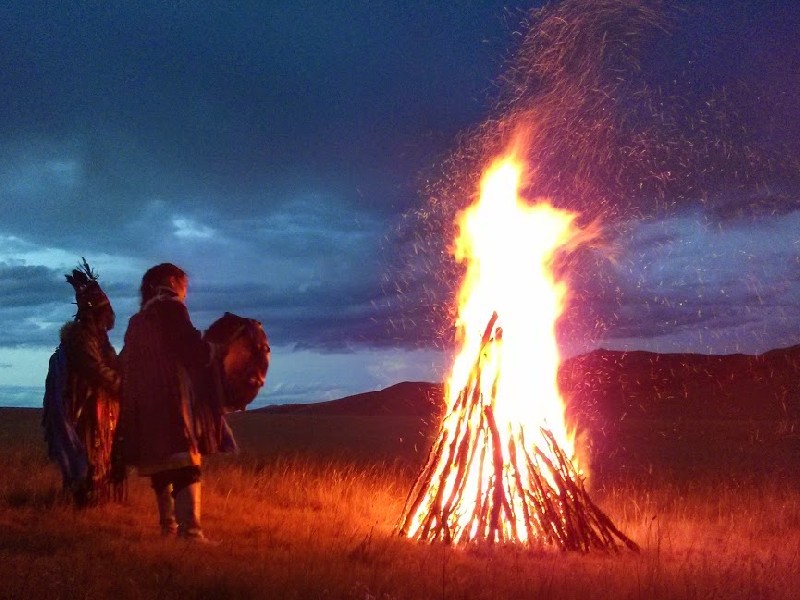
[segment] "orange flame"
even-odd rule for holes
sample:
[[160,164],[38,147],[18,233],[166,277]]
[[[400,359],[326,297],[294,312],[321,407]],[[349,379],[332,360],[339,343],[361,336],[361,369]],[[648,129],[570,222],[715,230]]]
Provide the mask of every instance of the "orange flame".
[[[467,264],[465,278],[459,293],[457,327],[461,348],[454,361],[447,387],[447,410],[441,433],[451,439],[444,446],[458,446],[466,429],[478,429],[488,403],[501,441],[489,449],[487,436],[469,441],[480,446],[475,455],[502,451],[504,477],[520,477],[519,488],[527,489],[527,471],[512,467],[525,461],[508,455],[524,447],[548,448],[540,429],[547,429],[567,456],[574,456],[574,441],[568,433],[564,417],[564,404],[557,387],[557,372],[560,359],[554,327],[564,307],[566,286],[555,279],[552,266],[557,250],[580,241],[580,231],[574,224],[575,214],[560,210],[541,200],[531,205],[520,198],[519,190],[524,181],[525,164],[518,145],[505,156],[495,161],[483,176],[479,200],[460,215],[455,250],[456,259]],[[493,460],[469,460],[465,474],[442,464],[432,478],[433,484],[405,534],[415,537],[428,506],[437,505],[437,498],[459,498],[447,520],[454,520],[447,528],[456,541],[493,537],[526,541],[532,530],[522,522],[527,515],[524,498],[514,497],[513,486],[506,486],[510,511],[520,523],[503,523],[505,531],[490,533],[477,530],[479,526],[472,516],[487,484],[497,474],[498,455]],[[466,412],[455,407],[470,377],[474,377],[475,361],[481,352],[479,382],[482,409]],[[495,312],[494,339],[486,343],[487,323]]]
[[554,208],[543,200],[529,206],[519,195],[525,164],[513,149],[510,154],[494,162],[482,178],[480,199],[461,214],[455,253],[457,260],[467,263],[466,275],[459,294],[458,332],[462,339],[462,348],[455,360],[448,386],[448,407],[452,404],[464,384],[479,349],[486,324],[493,311],[498,314],[497,326],[502,327],[502,339],[495,353],[503,353],[490,366],[484,363],[482,379],[490,384],[497,378],[495,417],[511,427],[528,427],[534,432],[542,425],[551,430],[560,446],[571,455],[573,451],[572,441],[568,438],[564,421],[564,406],[556,382],[560,357],[555,335],[555,325],[564,308],[566,285],[555,280],[552,268],[554,255],[559,249],[577,241],[580,232],[574,225],[575,214]]

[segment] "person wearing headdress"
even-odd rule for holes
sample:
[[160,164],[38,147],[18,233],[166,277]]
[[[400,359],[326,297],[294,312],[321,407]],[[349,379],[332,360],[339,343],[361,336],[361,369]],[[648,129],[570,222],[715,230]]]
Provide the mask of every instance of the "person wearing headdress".
[[200,523],[201,499],[201,455],[222,450],[217,444],[221,419],[209,413],[203,395],[207,393],[205,380],[213,354],[212,346],[203,340],[201,333],[193,326],[185,303],[188,281],[186,273],[174,264],[162,263],[151,268],[144,274],[141,285],[141,308],[129,321],[121,354],[123,381],[119,439],[125,464],[136,467],[140,476],[149,476],[155,495],[162,535],[176,535],[190,540],[207,541]]
[[114,327],[115,315],[109,299],[99,285],[97,277],[84,258],[82,264],[64,277],[74,288],[77,312],[73,320],[62,327],[60,336],[65,360],[66,374],[63,390],[63,415],[77,439],[75,444],[85,452],[85,467],[64,475],[64,482],[72,491],[76,504],[84,506],[102,501],[121,494],[121,482],[112,482],[111,473],[112,444],[118,420],[121,382],[117,353],[109,341],[108,332]]

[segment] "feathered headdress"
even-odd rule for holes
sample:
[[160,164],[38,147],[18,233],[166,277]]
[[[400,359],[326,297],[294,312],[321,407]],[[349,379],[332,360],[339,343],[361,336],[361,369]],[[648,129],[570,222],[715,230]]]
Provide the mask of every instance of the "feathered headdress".
[[71,284],[75,291],[75,297],[79,316],[82,312],[91,310],[110,303],[109,299],[99,286],[97,274],[91,268],[85,258],[82,257],[82,262],[77,269],[73,269],[72,273],[65,275],[66,280]]

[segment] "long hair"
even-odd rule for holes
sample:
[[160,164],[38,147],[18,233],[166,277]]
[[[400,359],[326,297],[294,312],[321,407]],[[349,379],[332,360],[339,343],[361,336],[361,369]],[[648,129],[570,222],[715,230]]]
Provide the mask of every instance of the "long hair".
[[142,279],[140,290],[142,306],[158,293],[159,288],[169,287],[171,278],[187,279],[187,274],[179,267],[171,263],[162,263],[147,270]]

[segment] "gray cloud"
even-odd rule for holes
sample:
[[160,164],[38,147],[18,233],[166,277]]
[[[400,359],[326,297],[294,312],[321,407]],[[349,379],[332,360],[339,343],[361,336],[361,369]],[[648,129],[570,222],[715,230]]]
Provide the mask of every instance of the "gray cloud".
[[[97,268],[119,318],[111,339],[119,348],[128,318],[138,308],[138,282],[147,267],[166,260],[182,265],[190,274],[189,308],[201,328],[228,310],[264,321],[274,345],[325,352],[358,352],[365,348],[448,348],[453,338],[452,300],[460,270],[448,256],[454,212],[475,193],[471,187],[458,199],[439,194],[438,181],[465,177],[451,169],[449,154],[462,134],[482,122],[499,122],[493,104],[512,105],[497,77],[526,75],[501,64],[518,42],[522,13],[506,2],[404,5],[388,2],[287,4],[255,2],[211,6],[151,1],[109,6],[57,5],[43,0],[25,0],[0,6],[0,106],[0,347],[53,347],[61,324],[74,314],[72,291],[62,277],[84,255]],[[570,346],[584,349],[603,342],[720,351],[736,347],[753,351],[794,342],[800,329],[797,237],[800,203],[791,163],[798,154],[797,83],[798,14],[792,2],[745,2],[734,11],[716,2],[682,14],[672,30],[644,44],[639,75],[616,86],[622,137],[653,127],[658,136],[637,138],[643,159],[632,153],[619,181],[611,181],[616,163],[588,164],[579,156],[602,156],[605,147],[592,145],[591,128],[575,126],[541,144],[551,190],[569,189],[570,171],[598,173],[597,189],[631,189],[632,210],[609,211],[610,197],[560,198],[560,204],[585,207],[607,230],[608,245],[570,256],[564,269],[573,281],[573,299],[560,332]],[[663,85],[666,108],[637,105],[638,84]],[[317,390],[282,382],[287,394],[299,397],[334,389],[322,381]],[[674,202],[679,195],[680,213],[654,209]],[[599,116],[608,99],[596,97]],[[564,116],[557,101],[549,114]]]
[[63,287],[64,275],[44,266],[30,266],[5,262],[0,262],[0,305],[11,307],[28,307],[55,302],[63,297]]
[[[616,237],[605,253],[598,254],[574,271],[575,297],[569,323],[565,325],[566,335],[609,339],[650,340],[671,336],[697,351],[716,352],[739,351],[761,352],[771,348],[800,342],[800,246],[796,232],[800,222],[800,213],[794,212],[764,214],[754,221],[752,214],[722,224],[714,217],[696,209],[661,221],[633,222],[617,229]],[[749,333],[739,342],[727,333],[715,338],[714,331],[731,332],[737,328],[758,333]]]
[[[0,102],[5,108],[0,123],[0,218],[8,232],[26,234],[32,241],[76,245],[81,239],[91,251],[123,249],[122,243],[145,245],[163,230],[138,230],[135,223],[152,213],[167,218],[174,212],[218,213],[223,217],[256,217],[288,199],[319,191],[348,199],[376,215],[388,215],[416,201],[413,173],[445,149],[456,132],[478,115],[498,56],[509,35],[501,6],[474,7],[469,15],[453,8],[427,8],[421,16],[393,4],[303,5],[239,4],[236,8],[147,3],[129,7],[53,7],[37,1],[7,3],[0,13],[9,27],[0,44]],[[450,68],[454,52],[467,50],[472,72]],[[454,88],[464,97],[451,102]]]
[[61,304],[47,304],[36,306],[3,308],[0,312],[0,347],[16,348],[21,347],[46,347],[53,348],[59,344],[59,331],[62,325],[74,315],[74,307]]

